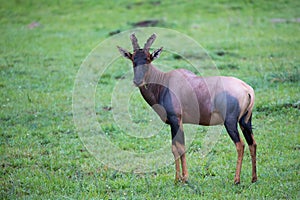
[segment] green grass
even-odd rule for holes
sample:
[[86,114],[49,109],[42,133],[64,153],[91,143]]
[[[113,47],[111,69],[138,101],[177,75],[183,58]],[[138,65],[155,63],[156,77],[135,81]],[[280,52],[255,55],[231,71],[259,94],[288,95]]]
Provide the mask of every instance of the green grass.
[[[300,199],[300,136],[299,85],[300,52],[299,21],[299,1],[211,1],[192,3],[188,1],[149,1],[145,3],[141,1],[90,1],[85,3],[80,1],[1,1],[0,16],[0,74],[0,117],[1,169],[0,173],[1,191],[1,199],[200,199]],[[174,184],[174,165],[169,165],[150,173],[137,174],[120,172],[110,168],[93,157],[84,146],[74,125],[72,109],[72,92],[77,72],[82,62],[91,50],[102,41],[109,37],[110,32],[131,30],[133,24],[140,20],[159,20],[157,26],[176,30],[191,37],[205,48],[219,68],[219,74],[237,77],[249,83],[256,90],[256,102],[253,119],[255,137],[258,144],[258,183],[251,184],[251,168],[248,148],[246,147],[240,186],[233,185],[236,157],[235,147],[224,130],[212,150],[202,159],[200,149],[204,136],[209,129],[201,127],[197,129],[199,133],[187,153],[190,181],[188,185]],[[122,149],[147,152],[171,141],[168,127],[162,127],[162,131],[150,140],[140,140],[129,136],[112,122],[110,91],[130,66],[129,62],[119,59],[114,66],[121,66],[120,70],[112,68],[98,83],[96,99],[103,104],[96,104],[97,119],[101,124],[111,140]],[[134,121],[144,127],[151,126],[147,122],[148,107],[144,104],[138,93],[134,93],[130,101]],[[156,64],[167,63],[173,68],[181,67],[178,57],[163,53]],[[39,26],[32,29],[27,27],[33,22],[38,22]],[[141,106],[143,110],[133,110],[136,104]],[[279,22],[272,19],[285,19]]]

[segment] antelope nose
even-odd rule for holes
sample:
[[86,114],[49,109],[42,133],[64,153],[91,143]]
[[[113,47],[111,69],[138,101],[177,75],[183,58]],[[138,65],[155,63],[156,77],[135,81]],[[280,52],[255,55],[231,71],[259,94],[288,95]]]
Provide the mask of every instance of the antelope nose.
[[138,87],[142,85],[143,83],[143,81],[141,81],[133,80],[133,83],[136,84],[134,85]]

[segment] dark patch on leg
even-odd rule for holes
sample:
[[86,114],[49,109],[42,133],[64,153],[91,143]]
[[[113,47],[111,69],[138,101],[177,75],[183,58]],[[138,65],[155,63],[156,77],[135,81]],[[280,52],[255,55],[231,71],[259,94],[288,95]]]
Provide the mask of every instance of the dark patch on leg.
[[237,127],[237,119],[235,122],[232,118],[230,121],[230,118],[227,122],[226,120],[224,124],[227,131],[230,137],[234,143],[240,142],[240,139]]
[[239,124],[241,128],[245,138],[248,145],[252,145],[253,144],[252,129],[252,114],[250,117],[248,121],[249,122],[245,122],[245,119],[248,113],[248,110],[242,117],[239,121]]
[[217,96],[215,102],[216,106],[221,112],[224,118],[225,118],[224,123],[225,127],[227,131],[234,143],[240,142],[240,139],[237,127],[239,112],[240,114],[240,109],[239,104],[237,99],[226,92],[223,92]]
[[171,128],[172,140],[174,139],[177,133],[180,128],[179,122],[177,116],[175,115],[171,116],[168,116],[168,123],[169,123]]
[[[170,90],[168,89],[170,88],[164,88],[161,93],[159,101],[159,104],[165,109],[167,117],[167,124],[169,124],[171,128],[172,140],[174,139],[177,134],[178,133],[183,131],[180,131],[180,125],[178,117],[180,114],[175,112],[173,103],[177,102],[176,101],[172,99],[172,95]],[[184,145],[183,140],[182,142],[180,138],[180,141],[177,141]]]
[[232,96],[227,92],[222,92],[217,95],[216,96],[214,100],[214,106],[217,111],[221,114],[224,120],[224,122],[230,118],[235,119],[233,120],[238,119],[238,117],[240,113],[240,109],[238,99],[233,96]]

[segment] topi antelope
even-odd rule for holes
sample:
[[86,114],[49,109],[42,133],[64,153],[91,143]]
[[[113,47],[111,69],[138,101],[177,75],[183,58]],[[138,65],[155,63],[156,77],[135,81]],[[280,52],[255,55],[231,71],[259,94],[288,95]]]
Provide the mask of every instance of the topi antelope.
[[[240,175],[244,150],[244,144],[239,135],[237,125],[238,123],[249,146],[252,162],[252,182],[257,182],[256,165],[256,143],[253,136],[251,120],[252,120],[252,111],[254,104],[254,90],[244,82],[236,78],[221,76],[203,77],[197,76],[188,70],[178,69],[165,73],[153,66],[150,62],[158,58],[163,49],[162,47],[150,53],[149,50],[156,37],[155,33],[149,38],[143,48],[140,48],[134,32],[130,37],[133,47],[133,54],[118,46],[121,55],[133,62],[134,77],[133,82],[139,89],[144,99],[154,110],[160,117],[162,121],[170,125],[172,138],[172,152],[174,156],[176,169],[175,182],[180,181],[187,182],[188,178],[188,173],[185,154],[185,143],[183,127],[183,123],[197,124],[208,126],[223,124],[236,147],[238,156],[234,181],[235,185],[240,183]],[[181,160],[182,175],[180,175],[180,162]]]

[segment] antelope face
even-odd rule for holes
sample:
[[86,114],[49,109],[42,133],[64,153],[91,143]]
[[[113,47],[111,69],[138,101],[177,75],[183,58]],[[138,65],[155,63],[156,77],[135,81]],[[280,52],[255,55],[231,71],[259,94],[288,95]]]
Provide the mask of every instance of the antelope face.
[[149,65],[151,62],[151,60],[149,52],[145,52],[144,50],[140,49],[133,54],[132,59],[133,64],[134,76],[133,80],[134,84],[138,87],[142,86],[146,83],[145,78],[146,80],[146,75],[149,70]]
[[131,60],[133,64],[134,76],[133,80],[134,84],[138,87],[140,87],[146,84],[147,84],[146,79],[148,75],[149,70],[151,67],[151,63],[154,59],[158,58],[162,50],[162,47],[156,50],[151,53],[149,51],[151,45],[154,41],[156,37],[155,33],[148,39],[143,49],[140,48],[138,44],[137,39],[133,33],[130,37],[133,47],[133,53],[131,53],[124,49],[118,46],[118,48],[122,56],[126,58]]

